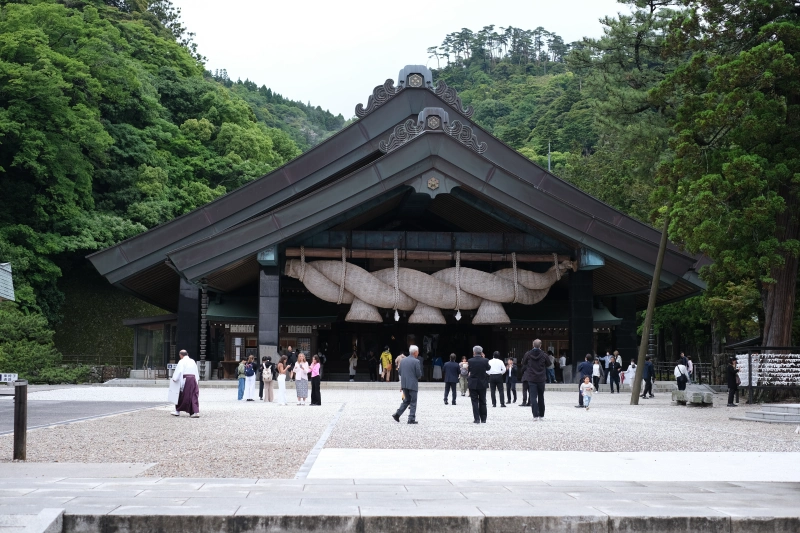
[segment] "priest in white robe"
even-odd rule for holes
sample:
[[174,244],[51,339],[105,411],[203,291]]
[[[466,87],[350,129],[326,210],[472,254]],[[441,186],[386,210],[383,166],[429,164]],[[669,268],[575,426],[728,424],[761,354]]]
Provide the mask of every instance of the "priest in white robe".
[[198,388],[199,375],[198,368],[195,361],[189,357],[187,350],[181,350],[179,353],[180,359],[173,373],[170,383],[168,398],[169,402],[175,404],[175,411],[171,413],[174,416],[179,416],[181,411],[185,411],[193,418],[199,418],[199,386]]

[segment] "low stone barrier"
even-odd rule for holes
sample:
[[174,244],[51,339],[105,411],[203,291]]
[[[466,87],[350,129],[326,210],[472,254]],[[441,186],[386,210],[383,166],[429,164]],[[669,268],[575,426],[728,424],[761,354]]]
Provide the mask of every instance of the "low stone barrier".
[[713,393],[709,392],[704,392],[685,390],[681,391],[677,390],[672,392],[672,401],[680,405],[686,405],[688,404],[702,406],[709,406],[713,405]]

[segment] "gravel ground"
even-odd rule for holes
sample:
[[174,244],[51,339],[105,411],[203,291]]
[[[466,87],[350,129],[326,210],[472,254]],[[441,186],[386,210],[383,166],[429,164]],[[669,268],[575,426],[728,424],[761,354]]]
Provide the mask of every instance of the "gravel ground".
[[669,395],[663,394],[653,399],[641,400],[639,406],[629,406],[630,395],[602,393],[594,396],[590,410],[576,409],[577,393],[551,392],[545,395],[546,421],[534,423],[530,409],[513,404],[506,408],[492,407],[488,398],[488,424],[474,425],[469,397],[458,396],[457,406],[443,405],[442,392],[422,391],[419,395],[416,426],[407,426],[404,415],[399,425],[390,416],[400,404],[400,392],[371,392],[370,401],[358,401],[358,391],[336,395],[348,404],[326,444],[327,448],[392,448],[619,451],[800,451],[800,439],[793,425],[764,424],[729,420],[730,415],[744,412],[748,407],[725,408],[726,395],[716,395],[714,408],[684,407],[673,405]]
[[[642,400],[638,407],[628,405],[629,395],[597,394],[589,411],[573,408],[578,393],[546,392],[547,412],[545,422],[533,423],[530,410],[514,404],[504,409],[490,407],[487,425],[473,425],[469,398],[458,396],[458,406],[444,405],[441,391],[420,391],[416,426],[396,423],[390,416],[400,403],[400,391],[323,390],[323,407],[280,406],[255,402],[237,402],[235,389],[201,389],[201,418],[171,417],[167,406],[28,432],[28,457],[40,462],[157,462],[145,476],[195,477],[292,478],[343,403],[347,404],[325,446],[331,448],[381,448],[627,451],[800,451],[800,436],[795,434],[795,426],[729,421],[730,414],[747,410],[722,407],[704,408],[673,406],[665,393],[652,400]],[[147,388],[120,388],[76,387],[29,394],[29,400],[118,401],[165,401],[166,390]],[[12,436],[0,436],[1,462],[10,460]],[[724,405],[725,398],[718,394],[714,401]]]
[[[329,404],[321,407],[299,407],[293,404],[285,407],[259,402],[240,402],[235,399],[236,390],[204,390],[200,389],[201,418],[191,419],[184,413],[178,419],[168,414],[173,409],[167,406],[67,425],[30,431],[27,440],[29,461],[46,462],[56,461],[90,463],[132,462],[157,463],[144,476],[193,477],[275,478],[293,478],[340,405]],[[165,401],[167,390],[114,388],[73,388],[30,394],[29,403],[39,400]],[[0,436],[0,449],[4,450],[2,460],[11,459],[13,436]]]

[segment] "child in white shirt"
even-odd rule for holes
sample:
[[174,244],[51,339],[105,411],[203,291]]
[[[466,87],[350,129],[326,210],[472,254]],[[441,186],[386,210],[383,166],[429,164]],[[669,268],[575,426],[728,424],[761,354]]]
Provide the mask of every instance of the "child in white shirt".
[[583,402],[586,410],[589,410],[589,405],[591,401],[593,390],[594,392],[594,387],[590,380],[589,376],[584,376],[584,382],[580,385],[580,390],[583,397]]

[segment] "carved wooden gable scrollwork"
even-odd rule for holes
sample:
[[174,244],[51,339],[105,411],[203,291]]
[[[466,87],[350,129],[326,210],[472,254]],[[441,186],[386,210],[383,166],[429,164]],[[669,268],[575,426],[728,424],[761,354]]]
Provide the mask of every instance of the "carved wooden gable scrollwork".
[[382,152],[387,153],[401,146],[426,131],[432,131],[443,132],[457,140],[472,150],[480,154],[484,153],[487,148],[486,143],[479,142],[471,127],[462,123],[458,120],[450,122],[449,115],[444,109],[436,107],[430,107],[422,110],[418,115],[417,120],[409,119],[395,127],[388,139],[379,143],[379,148]]
[[388,78],[383,85],[376,86],[373,91],[373,93],[368,99],[367,106],[365,107],[360,103],[356,106],[355,113],[359,118],[363,117],[378,107],[382,105],[402,90],[402,86],[395,88],[394,85],[394,80]]
[[460,98],[456,93],[455,89],[448,87],[444,81],[439,80],[434,90],[435,94],[458,111],[467,118],[471,118],[474,112],[474,108],[471,106],[465,109]]

